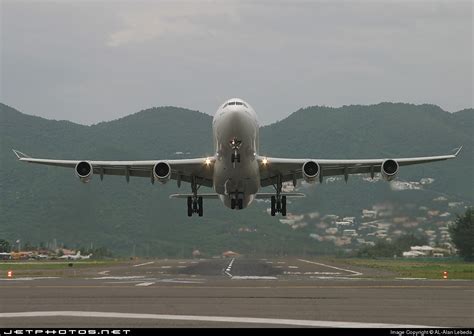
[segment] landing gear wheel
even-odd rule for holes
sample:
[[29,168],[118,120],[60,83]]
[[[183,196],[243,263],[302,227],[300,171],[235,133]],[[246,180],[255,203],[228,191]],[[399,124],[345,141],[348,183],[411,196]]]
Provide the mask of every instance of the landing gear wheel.
[[238,199],[238,207],[239,209],[243,209],[243,199],[239,198],[241,199]]
[[231,209],[235,209],[236,205],[236,201],[233,197],[231,200]]
[[286,216],[287,212],[286,200],[286,196],[282,196],[281,203],[282,207],[281,205],[281,212],[282,216]]
[[275,196],[271,196],[271,216],[275,216],[276,211],[275,210],[276,198]]
[[189,197],[187,199],[187,213],[189,217],[191,217],[193,212],[192,205],[192,199],[193,198]]
[[203,215],[203,199],[204,198],[200,197],[198,199],[198,213],[199,217],[202,217]]

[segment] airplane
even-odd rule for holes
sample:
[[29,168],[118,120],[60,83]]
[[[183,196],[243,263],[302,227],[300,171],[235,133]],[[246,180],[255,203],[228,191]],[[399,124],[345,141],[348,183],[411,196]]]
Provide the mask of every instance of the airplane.
[[[215,156],[189,159],[157,159],[142,161],[104,161],[82,160],[58,160],[33,158],[23,153],[13,149],[14,153],[20,161],[32,163],[73,168],[78,178],[83,182],[89,182],[94,173],[99,175],[101,180],[107,175],[124,175],[128,183],[131,176],[150,178],[152,185],[156,181],[162,184],[174,179],[179,189],[183,181],[191,185],[191,194],[174,194],[169,197],[187,199],[187,216],[195,214],[203,217],[203,199],[220,199],[226,207],[239,210],[246,208],[256,199],[271,199],[271,216],[278,213],[285,217],[287,213],[287,197],[305,197],[300,193],[282,193],[282,183],[291,181],[295,187],[301,178],[309,183],[323,182],[323,177],[336,176],[344,176],[345,182],[351,174],[369,174],[373,178],[376,173],[381,175],[387,181],[393,180],[403,166],[453,159],[458,155],[463,146],[458,148],[454,154],[448,155],[405,158],[355,159],[322,159],[302,158],[298,159],[269,157],[259,155],[259,125],[256,112],[246,101],[238,98],[232,98],[221,104],[212,120],[212,128]],[[216,193],[198,193],[201,186],[213,188]],[[274,193],[259,193],[259,188],[273,186]]]
[[76,255],[64,255],[60,257],[59,258],[59,259],[74,260],[80,260],[91,259],[89,258],[93,255],[91,254],[90,254],[86,256],[82,256],[80,251],[78,251]]

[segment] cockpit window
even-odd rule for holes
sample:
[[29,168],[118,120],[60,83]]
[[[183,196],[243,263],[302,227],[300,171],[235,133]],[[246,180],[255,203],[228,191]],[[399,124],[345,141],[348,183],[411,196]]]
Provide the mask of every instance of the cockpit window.
[[242,102],[237,102],[233,101],[235,102],[229,102],[227,103],[222,107],[223,109],[230,105],[241,105],[247,108],[249,107],[244,103]]

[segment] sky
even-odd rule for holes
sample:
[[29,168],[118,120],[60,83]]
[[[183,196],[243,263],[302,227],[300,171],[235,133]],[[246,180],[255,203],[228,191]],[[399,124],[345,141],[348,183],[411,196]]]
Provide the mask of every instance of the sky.
[[115,119],[155,106],[178,106],[213,114],[220,104],[229,98],[240,97],[253,106],[262,124],[268,124],[282,119],[302,107],[321,105],[336,107],[353,104],[374,104],[385,101],[421,104],[435,104],[450,112],[473,107],[473,6],[473,1],[282,1],[278,0],[254,1],[119,1],[65,0],[47,1],[0,0],[1,21],[0,40],[0,101],[25,113],[52,119],[69,120],[85,125]]

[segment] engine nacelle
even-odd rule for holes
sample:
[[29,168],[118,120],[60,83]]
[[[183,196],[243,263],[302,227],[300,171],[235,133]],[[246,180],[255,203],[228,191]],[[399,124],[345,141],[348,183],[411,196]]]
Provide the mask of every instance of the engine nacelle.
[[387,181],[389,181],[393,180],[396,176],[399,170],[399,165],[395,160],[391,159],[386,159],[388,160],[383,161],[381,168],[381,174],[383,178]]
[[76,164],[75,168],[75,172],[81,181],[81,182],[86,183],[90,181],[92,177],[93,173],[93,168],[91,164],[89,162],[85,161],[81,161]]
[[159,162],[157,163],[156,163],[153,169],[153,173],[155,180],[163,184],[170,180],[171,176],[171,168],[169,164],[165,162]]
[[302,170],[302,174],[305,181],[309,183],[315,183],[317,180],[319,176],[320,172],[320,166],[317,162],[313,161],[308,161],[303,164]]

